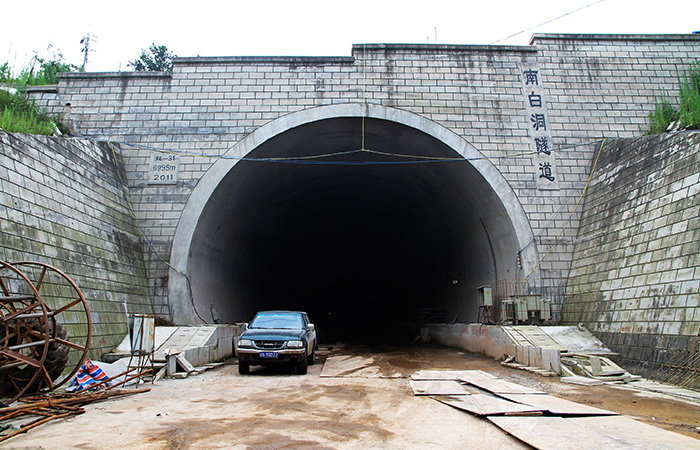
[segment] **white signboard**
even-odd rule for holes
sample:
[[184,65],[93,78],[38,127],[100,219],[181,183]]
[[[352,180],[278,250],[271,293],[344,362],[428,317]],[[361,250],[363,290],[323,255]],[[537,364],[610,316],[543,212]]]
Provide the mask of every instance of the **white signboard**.
[[153,153],[151,156],[151,160],[148,175],[148,184],[176,184],[179,176],[179,156],[165,153]]

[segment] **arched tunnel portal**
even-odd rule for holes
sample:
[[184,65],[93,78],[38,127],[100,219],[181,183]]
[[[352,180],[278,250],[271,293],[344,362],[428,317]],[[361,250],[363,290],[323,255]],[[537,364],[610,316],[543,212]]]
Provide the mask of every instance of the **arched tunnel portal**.
[[[511,190],[496,170],[471,147],[455,149],[438,136],[397,120],[395,111],[384,109],[378,118],[353,108],[354,114],[307,115],[272,126],[262,135],[252,136],[237,150],[245,159],[223,159],[203,179],[187,205],[174,242],[172,264],[187,268],[190,286],[171,271],[170,299],[176,318],[195,315],[211,322],[213,308],[224,322],[247,321],[260,309],[306,310],[323,336],[348,340],[379,336],[384,339],[414,336],[419,315],[442,316],[447,323],[476,321],[478,312],[476,287],[499,280],[519,277],[518,253],[532,233],[522,232],[524,218]],[[420,127],[435,123],[407,114]]]

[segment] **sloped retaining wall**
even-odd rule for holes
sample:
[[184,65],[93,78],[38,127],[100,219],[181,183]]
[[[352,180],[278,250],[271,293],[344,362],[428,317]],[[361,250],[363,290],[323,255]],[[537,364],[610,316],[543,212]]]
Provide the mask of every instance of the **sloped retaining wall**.
[[[89,357],[96,359],[119,344],[128,331],[128,318],[137,313],[156,314],[151,303],[142,246],[136,222],[131,213],[123,189],[119,149],[102,142],[0,132],[0,259],[8,262],[25,260],[40,261],[53,265],[69,275],[82,290],[90,307],[94,333]],[[75,336],[85,332],[84,322],[66,325],[69,333]]]
[[700,133],[696,131],[621,140],[608,141],[602,150],[586,195],[569,279],[562,323],[572,324],[583,323],[613,351],[620,353],[622,364],[629,370],[648,376],[658,369],[697,337],[700,326]]

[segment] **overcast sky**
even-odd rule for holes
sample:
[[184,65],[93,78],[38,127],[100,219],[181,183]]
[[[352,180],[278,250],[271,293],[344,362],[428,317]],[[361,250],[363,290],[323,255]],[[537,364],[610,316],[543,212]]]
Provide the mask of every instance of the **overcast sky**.
[[[24,67],[35,51],[48,58],[47,45],[63,54],[67,62],[81,66],[83,57],[81,39],[89,33],[93,36],[86,70],[91,71],[131,70],[127,65],[152,43],[165,46],[179,56],[289,56],[350,56],[352,44],[383,43],[491,44],[526,45],[533,33],[605,33],[628,34],[689,33],[700,30],[700,0],[645,1],[641,0],[522,0],[448,1],[444,0],[364,1],[302,0],[226,1],[196,0],[94,2],[66,0],[56,1],[33,0],[29,2],[5,2],[0,8],[3,19],[0,29],[0,64],[7,61],[14,68]],[[539,25],[582,7],[586,8],[544,25]],[[521,31],[525,31],[506,40],[501,40]]]

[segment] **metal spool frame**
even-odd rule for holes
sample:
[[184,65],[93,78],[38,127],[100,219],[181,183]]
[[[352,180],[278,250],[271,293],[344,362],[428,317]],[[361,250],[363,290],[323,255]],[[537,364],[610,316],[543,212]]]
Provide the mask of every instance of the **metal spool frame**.
[[[72,378],[86,360],[92,332],[92,326],[90,314],[86,299],[74,281],[60,270],[47,264],[33,261],[23,261],[11,263],[0,261],[0,381],[0,397],[11,398],[12,402],[26,393],[53,390]],[[50,375],[46,366],[49,349],[53,346],[62,346],[79,351],[80,355],[75,366],[70,373],[57,382]],[[80,316],[83,324],[87,324],[87,332],[81,343],[71,342],[57,334],[60,324],[66,323],[60,319],[68,313]],[[57,286],[64,289],[58,295],[53,291]],[[66,292],[70,295],[59,295]]]

